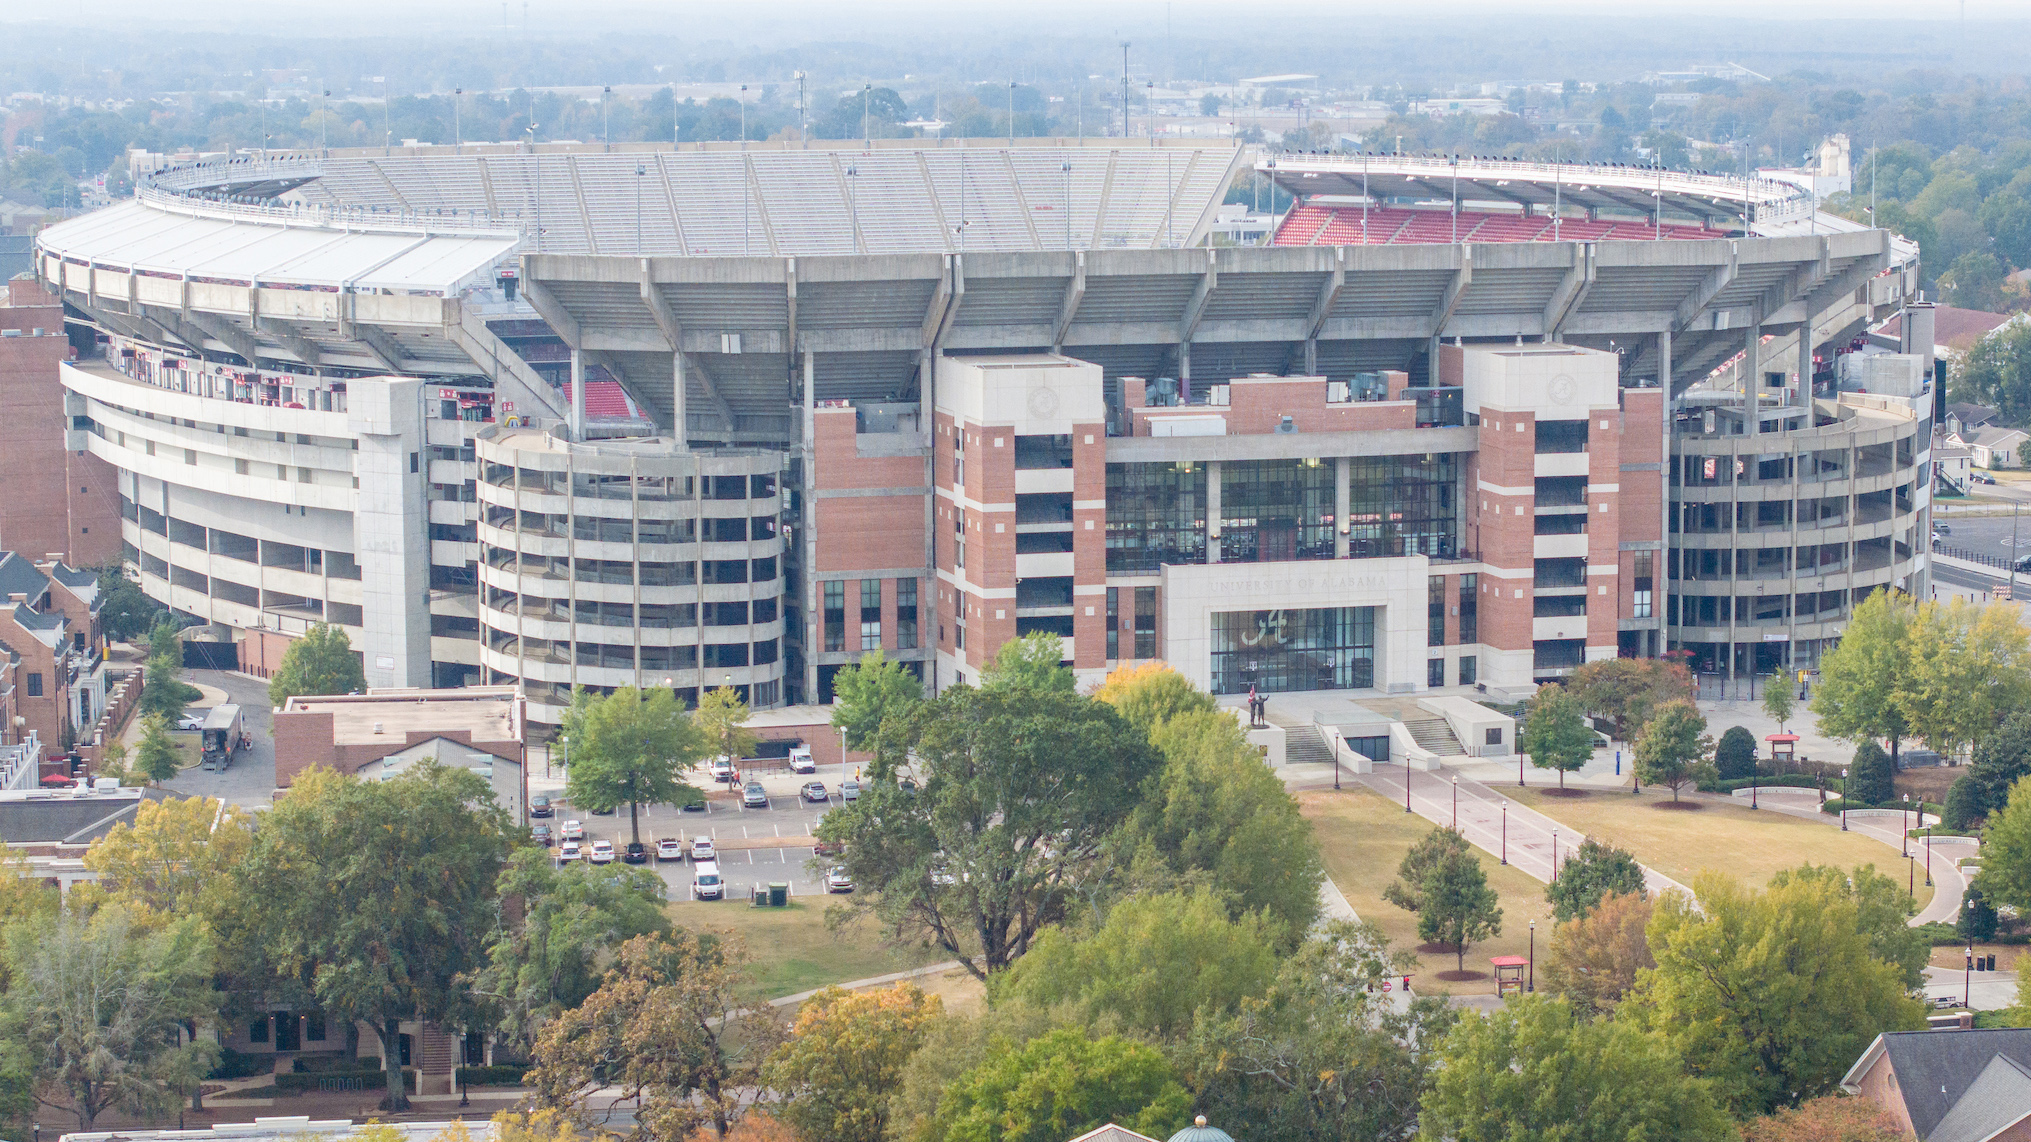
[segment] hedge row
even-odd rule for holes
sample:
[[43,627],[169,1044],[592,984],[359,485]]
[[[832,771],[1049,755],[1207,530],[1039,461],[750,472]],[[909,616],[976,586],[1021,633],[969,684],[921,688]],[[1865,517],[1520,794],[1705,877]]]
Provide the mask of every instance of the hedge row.
[[1773,776],[1761,776],[1755,779],[1745,778],[1708,781],[1698,784],[1698,791],[1708,793],[1731,793],[1739,789],[1747,789],[1754,785],[1760,788],[1778,787],[1819,788],[1819,780],[1807,774],[1785,774]]
[[527,1071],[531,1069],[530,1064],[498,1064],[487,1066],[463,1066],[458,1069],[457,1076],[460,1082],[469,1086],[521,1086]]
[[[1939,922],[1929,922],[1914,929],[1924,935],[1933,947],[1964,947],[1967,943],[1967,938],[1961,935],[1954,924]],[[2019,946],[2031,944],[2031,933],[2001,934],[1981,942],[1988,945],[2009,946]]]
[[[292,1094],[320,1090],[320,1084],[326,1081],[340,1079],[360,1080],[367,1089],[385,1089],[385,1072],[378,1069],[338,1070],[310,1073],[288,1073],[275,1075],[275,1085],[280,1093]],[[416,1089],[416,1074],[414,1070],[403,1070],[405,1089],[413,1093]]]
[[1918,803],[1898,801],[1875,803],[1859,801],[1845,801],[1839,798],[1830,798],[1820,806],[1823,812],[1831,814],[1839,814],[1844,808],[1848,810],[1859,810],[1876,809],[1911,812],[1918,810],[1938,816],[1943,814],[1943,806],[1935,803],[1923,802]]

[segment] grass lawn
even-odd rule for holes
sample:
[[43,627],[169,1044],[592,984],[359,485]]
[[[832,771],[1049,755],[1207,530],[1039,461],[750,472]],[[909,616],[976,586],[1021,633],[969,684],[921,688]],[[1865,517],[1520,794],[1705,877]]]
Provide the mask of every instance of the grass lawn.
[[[1436,827],[1424,818],[1405,814],[1400,805],[1364,788],[1341,792],[1311,791],[1298,794],[1302,812],[1313,823],[1330,877],[1362,919],[1379,925],[1395,946],[1414,949],[1418,946],[1416,916],[1384,901],[1382,895],[1410,846]],[[1493,994],[1495,989],[1488,960],[1492,955],[1527,954],[1530,942],[1528,922],[1535,917],[1541,931],[1540,952],[1549,946],[1552,919],[1543,884],[1476,849],[1491,886],[1499,893],[1503,915],[1501,935],[1467,948],[1466,967],[1489,978],[1456,982],[1439,980],[1436,973],[1455,969],[1455,956],[1449,952],[1419,953],[1420,966],[1412,982],[1421,991],[1447,990],[1457,994]]]
[[[1653,807],[1670,799],[1670,793],[1595,792],[1584,798],[1558,798],[1534,787],[1528,790],[1505,788],[1503,793],[1588,837],[1626,849],[1646,865],[1688,886],[1698,872],[1714,868],[1760,888],[1775,872],[1808,863],[1849,868],[1872,863],[1878,871],[1904,882],[1907,870],[1897,850],[1872,837],[1776,811],[1703,799],[1698,811],[1671,811]],[[1921,868],[1916,882],[1916,905],[1921,908],[1931,899]]]
[[[826,903],[794,900],[785,908],[753,908],[743,899],[718,901],[678,901],[667,906],[673,922],[683,928],[731,931],[743,939],[752,958],[760,996],[773,998],[834,984],[902,971],[950,959],[942,950],[886,947],[870,921],[861,921],[834,933],[825,927]],[[919,984],[931,991],[929,980]]]

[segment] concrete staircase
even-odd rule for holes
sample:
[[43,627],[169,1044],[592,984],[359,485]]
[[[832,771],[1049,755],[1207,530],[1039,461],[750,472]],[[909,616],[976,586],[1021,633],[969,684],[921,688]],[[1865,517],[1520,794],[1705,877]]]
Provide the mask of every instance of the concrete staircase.
[[1428,715],[1421,718],[1403,718],[1402,723],[1418,746],[1440,757],[1451,757],[1464,755],[1466,751],[1443,718]]
[[1265,712],[1266,720],[1285,731],[1285,763],[1330,765],[1333,761],[1332,753],[1317,727],[1309,718],[1280,713],[1273,698]]

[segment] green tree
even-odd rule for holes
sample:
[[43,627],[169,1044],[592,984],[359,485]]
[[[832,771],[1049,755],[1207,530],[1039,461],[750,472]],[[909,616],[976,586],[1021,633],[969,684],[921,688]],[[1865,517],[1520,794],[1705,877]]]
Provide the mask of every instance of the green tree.
[[1687,1075],[1668,1046],[1622,1021],[1590,1021],[1562,1000],[1534,994],[1520,998],[1486,1018],[1469,1013],[1448,1033],[1437,1078],[1422,1100],[1421,1138],[1437,1142],[1510,1142],[1522,1138],[1557,1138],[1570,1142],[1612,1142],[1648,1138],[1734,1142],[1739,1134],[1704,1082]]
[[482,964],[497,905],[494,889],[508,852],[510,822],[483,779],[467,770],[424,763],[385,781],[367,781],[317,768],[298,774],[288,795],[263,815],[251,855],[234,870],[241,908],[282,983],[296,983],[342,1026],[359,1020],[379,1038],[388,1083],[385,1108],[407,1106],[400,1068],[399,1025],[406,1019],[457,1027],[473,1014],[474,996],[458,981]]
[[1766,679],[1762,707],[1767,716],[1778,723],[1780,732],[1788,732],[1785,727],[1795,712],[1796,702],[1789,673],[1778,670]]
[[180,717],[188,703],[197,699],[201,692],[182,681],[182,640],[173,624],[164,621],[151,630],[149,642],[149,655],[144,674],[144,685],[137,711],[144,717],[156,717],[171,722]]
[[1063,640],[1057,635],[1046,632],[1037,632],[1004,642],[982,672],[981,687],[988,690],[1024,689],[1035,691],[1072,692],[1075,680],[1070,670],[1063,666],[1064,656]]
[[1752,734],[1745,727],[1733,726],[1723,733],[1715,748],[1714,759],[1716,774],[1722,780],[1746,779],[1755,773],[1757,765],[1757,747]]
[[1867,864],[1850,871],[1831,866],[1816,866],[1808,863],[1796,869],[1778,871],[1769,882],[1774,888],[1798,881],[1818,881],[1835,893],[1844,893],[1855,906],[1858,928],[1867,941],[1870,954],[1878,960],[1898,967],[1907,988],[1915,990],[1924,985],[1923,970],[1930,957],[1930,943],[1924,934],[1907,923],[1916,910],[1904,886]]
[[892,718],[903,720],[922,698],[922,681],[900,662],[891,661],[878,649],[864,654],[858,662],[840,669],[834,676],[833,687],[836,698],[830,723],[841,732],[847,749],[866,750],[872,747],[883,724]]
[[1755,1115],[1832,1091],[1842,1075],[1878,1032],[1923,1027],[1923,1006],[1907,994],[1900,968],[1872,957],[1856,904],[1847,893],[1818,878],[1800,878],[1758,893],[1729,876],[1710,872],[1695,878],[1693,899],[1673,892],[1658,902],[1647,936],[1658,966],[1640,977],[1635,993],[1617,1012],[1667,1041],[1694,1075],[1712,1080],[1716,1096],[1738,1116]]
[[[1149,738],[1164,760],[1153,790],[1139,801],[1126,823],[1106,840],[1106,848],[1120,867],[1126,867],[1131,890],[1160,891],[1173,887],[1207,887],[1226,900],[1231,918],[1258,912],[1280,924],[1279,947],[1289,948],[1310,928],[1318,913],[1319,887],[1325,876],[1317,840],[1293,795],[1265,764],[1230,713],[1188,705],[1155,722]],[[1129,699],[1124,706],[1134,714],[1150,713],[1150,707]]]
[[[750,715],[748,705],[732,686],[723,686],[704,693],[692,717],[706,750],[714,751],[732,761],[752,755],[755,748],[754,734],[744,727]],[[704,756],[702,752],[691,759]],[[655,798],[659,802],[669,798]]]
[[769,1059],[762,1078],[768,1087],[782,1096],[778,1114],[804,1137],[842,1142],[885,1142],[889,1134],[892,1098],[908,1062],[924,1043],[927,1028],[942,1014],[942,1001],[905,981],[887,989],[852,992],[831,986],[801,1004],[789,1038]]
[[1682,786],[1699,779],[1710,769],[1709,758],[1713,748],[1712,739],[1703,733],[1707,723],[1692,702],[1676,701],[1660,707],[1636,743],[1635,756],[1637,774],[1646,784],[1667,786],[1671,790],[1676,804]]
[[821,839],[845,844],[845,866],[859,887],[853,907],[873,910],[898,935],[930,940],[954,955],[979,979],[1014,963],[1043,929],[1062,920],[1069,902],[1092,883],[1101,845],[1141,802],[1162,761],[1145,738],[1107,705],[1068,692],[1022,688],[978,689],[960,684],[923,703],[910,719],[898,748],[907,750],[923,779],[921,793],[879,780],[855,802],[826,815],[818,830]]
[[1284,961],[1268,994],[1244,999],[1233,1015],[1201,1017],[1177,1054],[1201,1110],[1217,1123],[1246,1124],[1244,1135],[1252,1140],[1354,1142],[1406,1138],[1416,1129],[1418,1101],[1430,1081],[1438,1050],[1456,1015],[1441,996],[1420,996],[1403,1005],[1380,985],[1410,968],[1416,957],[1392,950],[1374,926],[1331,922]]
[[1563,997],[1577,1009],[1592,1012],[1610,1012],[1634,986],[1640,972],[1656,966],[1644,931],[1653,914],[1652,901],[1636,893],[1606,895],[1592,910],[1558,924],[1541,970],[1545,992]]
[[282,707],[291,696],[346,694],[364,690],[366,685],[361,656],[350,644],[349,637],[341,626],[317,622],[287,647],[269,685],[269,700],[274,707]]
[[1976,739],[1972,751],[1972,763],[1963,779],[1969,783],[1975,818],[1987,816],[2006,805],[2012,786],[2021,778],[2031,774],[2031,710],[2023,710],[2011,714],[1992,730]]
[[1976,251],[1960,255],[1938,280],[1946,304],[1962,308],[1983,311],[1992,311],[2002,308],[2004,300],[2003,288],[2008,274],[2005,266],[1992,252]]
[[1427,876],[1422,886],[1424,907],[1419,913],[1420,938],[1450,944],[1456,954],[1456,967],[1464,972],[1464,953],[1470,943],[1500,933],[1502,914],[1498,895],[1487,883],[1485,872],[1477,858],[1471,854],[1455,854],[1441,861]]
[[1613,658],[1584,663],[1567,675],[1562,684],[1586,712],[1610,720],[1614,739],[1631,742],[1640,737],[1643,729],[1662,706],[1674,701],[1693,701],[1697,692],[1690,671],[1681,663],[1658,659]]
[[2031,777],[2015,783],[2004,807],[1989,817],[1983,833],[1982,862],[1974,882],[1993,905],[2014,907],[2021,912],[2031,909]]
[[1212,711],[1216,709],[1213,699],[1165,662],[1151,660],[1116,669],[1108,674],[1091,696],[1112,706],[1130,723],[1147,734],[1153,734],[1160,725],[1181,714]]
[[1457,855],[1471,855],[1471,848],[1460,831],[1441,827],[1432,830],[1412,845],[1400,863],[1396,880],[1384,888],[1383,899],[1404,910],[1415,913],[1422,912],[1425,906],[1424,882],[1438,866]]
[[2020,423],[2031,411],[2031,325],[2016,323],[1996,330],[1956,356],[1949,370],[1954,398],[1998,408],[2007,423]]
[[1864,741],[1856,751],[1849,767],[1845,796],[1851,802],[1872,805],[1895,800],[1894,777],[1891,759],[1874,741]]
[[1546,891],[1547,900],[1552,904],[1555,919],[1562,922],[1584,915],[1595,907],[1603,897],[1612,893],[1643,895],[1645,891],[1644,871],[1630,852],[1588,838],[1563,861]]
[[13,1037],[28,1057],[6,1052],[4,1073],[32,1066],[37,1100],[46,1108],[74,1115],[80,1131],[91,1131],[97,1117],[115,1108],[145,1119],[170,1114],[216,1064],[217,1042],[185,1034],[188,1024],[208,1022],[219,1008],[203,926],[193,917],[177,918],[154,932],[138,927],[125,910],[113,904],[87,916],[82,910],[65,910],[41,925],[15,925],[7,935],[10,984],[4,1001]]
[[1946,603],[1920,602],[1905,640],[1905,666],[1892,693],[1910,732],[1947,757],[1957,757],[1969,743],[1994,730],[2007,713],[2025,708],[2031,700],[2031,631],[2026,631],[2015,603],[1975,604],[1961,598]]
[[565,794],[572,804],[599,812],[629,807],[632,841],[640,843],[639,808],[642,804],[672,803],[703,795],[678,776],[706,755],[713,744],[695,719],[688,717],[671,690],[622,687],[598,697],[582,689],[575,692],[560,729],[571,740],[571,757]]
[[145,925],[155,926],[180,916],[209,916],[212,901],[230,882],[234,868],[246,859],[252,848],[253,817],[245,811],[208,797],[141,799],[133,823],[119,822],[91,844],[82,860],[111,899]]
[[1045,932],[1019,962],[992,981],[991,995],[1016,998],[1047,1008],[1068,1004],[1087,1025],[1112,1016],[1124,1030],[1170,1040],[1184,1036],[1199,1009],[1230,1013],[1244,997],[1265,993],[1277,971],[1274,933],[1257,914],[1231,920],[1219,899],[1204,891],[1190,895],[1179,893],[1127,898],[1112,907],[1100,929],[1082,937],[1060,928]]
[[101,598],[99,615],[102,629],[108,640],[127,642],[149,631],[167,615],[161,605],[147,595],[137,583],[127,577],[124,566],[116,562],[102,566],[98,585]]
[[1998,927],[1998,915],[1979,888],[1970,886],[1965,892],[1960,912],[1957,918],[1956,931],[1964,939],[1970,942],[1984,942],[1995,937]]
[[986,1059],[992,1050],[1023,1044],[1067,1023],[1050,1013],[1013,999],[991,1005],[974,1015],[947,1014],[924,1025],[922,1046],[904,1064],[889,1101],[889,1137],[896,1142],[943,1142],[942,1126],[936,1117],[945,1091]]
[[578,862],[559,866],[545,849],[526,845],[512,852],[495,888],[499,898],[520,900],[520,909],[505,912],[488,945],[486,963],[471,974],[471,987],[495,1006],[493,1028],[529,1046],[547,1022],[582,1003],[596,990],[618,947],[630,938],[667,933],[671,927],[665,912],[665,881],[651,869],[619,864],[599,868]]
[[1836,648],[1822,657],[1820,680],[1810,704],[1822,733],[1854,742],[1887,738],[1892,743],[1892,757],[1909,726],[1898,695],[1907,668],[1907,636],[1915,620],[1915,609],[1907,598],[1879,589],[1857,606]]
[[949,1142],[1060,1142],[1111,1122],[1150,1136],[1165,1137],[1186,1125],[1193,1100],[1162,1053],[1153,1047],[1115,1036],[1094,1040],[1078,1029],[1059,1029],[1023,1045],[996,1051],[948,1090],[938,1113]]
[[1980,793],[1971,774],[1963,774],[1952,783],[1945,799],[1941,816],[1941,824],[1946,830],[1959,831],[1969,831],[1983,816],[1980,806]]
[[180,772],[179,761],[173,742],[162,715],[145,716],[143,734],[136,748],[135,770],[153,785],[175,778]]
[[1537,768],[1558,770],[1561,790],[1564,786],[1566,773],[1581,769],[1593,757],[1595,734],[1586,720],[1578,700],[1561,685],[1553,684],[1542,687],[1532,700],[1519,746]]

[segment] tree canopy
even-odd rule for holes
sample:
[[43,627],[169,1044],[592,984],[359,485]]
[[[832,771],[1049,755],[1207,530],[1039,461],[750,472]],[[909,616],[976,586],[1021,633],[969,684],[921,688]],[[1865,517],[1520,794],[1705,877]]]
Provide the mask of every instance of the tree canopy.
[[1577,1009],[1590,1012],[1610,1012],[1634,986],[1640,972],[1656,966],[1645,932],[1653,913],[1652,902],[1636,892],[1605,895],[1592,909],[1558,924],[1541,970],[1545,992],[1563,997]]
[[291,696],[345,694],[364,690],[366,685],[361,655],[351,647],[349,637],[341,626],[316,622],[301,636],[290,642],[270,682],[268,695],[273,706],[282,707]]
[[1710,767],[1709,758],[1713,748],[1712,739],[1704,734],[1706,721],[1691,701],[1673,701],[1659,708],[1636,743],[1635,756],[1637,775],[1644,783],[1670,787],[1675,803],[1683,786],[1699,779]]
[[1856,606],[1836,648],[1822,656],[1819,682],[1810,701],[1821,732],[1853,742],[1885,738],[1895,745],[1910,729],[1899,694],[1907,668],[1906,641],[1917,612],[1907,598],[1879,589]]
[[212,899],[228,887],[235,870],[250,854],[253,844],[253,819],[246,811],[209,797],[141,799],[133,823],[119,822],[90,846],[83,859],[111,899],[139,917],[169,917],[210,913]]
[[1481,864],[1458,831],[1441,827],[1412,846],[1398,869],[1398,879],[1384,890],[1385,900],[1418,914],[1420,939],[1450,944],[1459,968],[1464,969],[1464,953],[1470,942],[1500,933],[1502,915],[1497,893],[1488,886]]
[[1546,898],[1552,905],[1555,919],[1562,922],[1584,915],[1609,894],[1645,894],[1645,876],[1642,867],[1628,851],[1587,838],[1562,861],[1556,874],[1546,889]]
[[1872,740],[1866,740],[1858,747],[1849,766],[1844,795],[1847,801],[1870,805],[1894,800],[1894,772],[1891,758]]
[[1179,714],[1213,712],[1217,708],[1212,698],[1167,664],[1155,659],[1117,668],[1108,674],[1091,696],[1112,706],[1131,724],[1146,733],[1154,733],[1157,728]]
[[1571,1142],[1625,1142],[1629,1139],[1668,1138],[1700,1142],[1734,1142],[1740,1136],[1703,1081],[1687,1075],[1666,1044],[1619,1020],[1590,1021],[1561,999],[1528,994],[1486,1017],[1468,1014],[1448,1034],[1437,1076],[1422,1102],[1421,1138],[1451,1142],[1509,1142],[1521,1138],[1554,1137]]
[[1607,719],[1613,724],[1612,737],[1622,741],[1635,741],[1660,708],[1673,701],[1692,701],[1697,693],[1690,671],[1681,663],[1664,659],[1616,658],[1586,662],[1565,676],[1561,687],[1571,694],[1584,711]]
[[1994,906],[2013,906],[2021,911],[2031,910],[2031,777],[2015,783],[2003,810],[1991,815],[1983,834],[1981,867],[1974,882]]
[[1582,768],[1593,756],[1595,733],[1587,723],[1578,699],[1563,686],[1552,684],[1541,688],[1531,701],[1519,747],[1531,760],[1533,767],[1558,770],[1561,790],[1567,773]]
[[598,697],[582,689],[575,692],[560,729],[570,740],[570,760],[565,795],[575,805],[600,812],[629,807],[632,840],[640,842],[639,807],[643,804],[674,803],[701,794],[679,776],[708,753],[714,745],[670,690],[623,687]]
[[778,1113],[804,1137],[839,1142],[884,1142],[889,1136],[891,1098],[912,1055],[923,1045],[927,1029],[943,1012],[940,998],[924,994],[915,984],[904,982],[885,989],[851,992],[832,986],[801,1004],[788,1039],[767,1062],[763,1080],[782,1097]]
[[2031,774],[2031,708],[2013,712],[1995,727],[1975,740],[1971,756],[1972,762],[1964,778],[1970,785],[1972,817],[1980,818],[2001,809],[2007,802],[2012,786],[2021,778]]
[[1111,1122],[1150,1136],[1165,1137],[1186,1125],[1193,1100],[1162,1053],[1153,1047],[1120,1037],[1089,1038],[1083,1031],[1067,1028],[1051,1032],[1020,1046],[997,1050],[946,1091],[939,1113],[948,1142],[1061,1142]]
[[1901,711],[1907,730],[1947,757],[1957,757],[1968,744],[1993,730],[2006,714],[2023,709],[2031,696],[2031,632],[2024,627],[2017,604],[2009,602],[1978,604],[1957,597],[1946,603],[1920,602],[1905,637],[1902,668],[1896,676],[1892,698]]
[[1075,680],[1070,670],[1062,665],[1065,657],[1063,640],[1057,635],[1046,632],[1037,632],[1004,642],[982,671],[980,688],[990,690],[1028,690],[1040,692],[1072,692]]
[[1746,779],[1755,773],[1757,765],[1757,746],[1753,736],[1746,728],[1737,725],[1724,732],[1715,747],[1714,760],[1716,775],[1723,780]]
[[863,655],[858,662],[842,668],[834,675],[833,688],[836,698],[830,723],[842,732],[847,749],[865,750],[872,747],[881,728],[891,718],[902,720],[922,698],[922,681],[900,662],[888,660],[879,648]]

